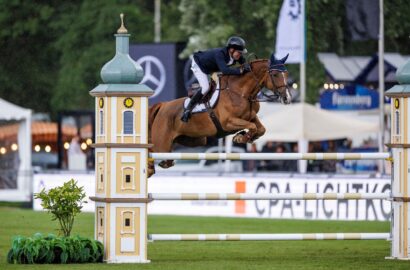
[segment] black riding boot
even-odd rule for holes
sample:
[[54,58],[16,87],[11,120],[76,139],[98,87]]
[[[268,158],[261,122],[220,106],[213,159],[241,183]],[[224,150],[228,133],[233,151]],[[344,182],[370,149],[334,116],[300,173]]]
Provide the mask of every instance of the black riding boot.
[[197,103],[201,100],[203,96],[201,92],[202,91],[197,91],[192,97],[186,109],[185,109],[181,118],[181,121],[185,122],[189,122],[188,121],[191,115],[192,110]]

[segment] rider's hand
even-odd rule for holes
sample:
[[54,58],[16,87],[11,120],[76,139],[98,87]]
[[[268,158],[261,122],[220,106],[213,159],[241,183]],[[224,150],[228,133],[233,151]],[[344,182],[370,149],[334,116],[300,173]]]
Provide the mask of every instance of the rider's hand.
[[249,63],[245,63],[242,68],[242,74],[244,74],[251,71],[251,67]]

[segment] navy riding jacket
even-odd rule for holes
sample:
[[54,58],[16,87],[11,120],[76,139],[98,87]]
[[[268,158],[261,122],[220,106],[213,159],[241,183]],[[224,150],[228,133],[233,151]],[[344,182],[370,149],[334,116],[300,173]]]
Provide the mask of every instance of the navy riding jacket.
[[[211,74],[213,72],[221,72],[227,75],[240,75],[241,73],[240,68],[230,68],[227,64],[230,60],[229,52],[226,46],[221,48],[217,48],[204,51],[200,51],[196,52],[193,56],[195,61],[198,65],[200,67],[201,71],[207,74]],[[237,62],[241,64],[245,63],[245,59],[241,56],[239,60],[237,61],[234,60],[233,64],[237,63]]]

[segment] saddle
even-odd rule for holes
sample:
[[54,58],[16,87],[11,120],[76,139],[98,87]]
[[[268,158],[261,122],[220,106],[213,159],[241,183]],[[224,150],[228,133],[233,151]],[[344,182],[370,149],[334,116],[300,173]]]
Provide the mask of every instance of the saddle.
[[[211,99],[212,95],[217,89],[217,85],[220,85],[220,78],[222,77],[222,73],[218,72],[216,72],[211,75],[211,79],[209,85],[209,90],[207,94],[202,98],[201,103],[205,103],[209,101]],[[199,83],[194,82],[196,83],[192,83],[190,87],[188,89],[188,97],[191,98],[198,90],[199,92],[201,88],[199,84]]]
[[[213,73],[211,77],[210,83],[209,88],[210,86],[210,90],[208,92],[194,108],[192,111],[193,115],[195,113],[204,112],[209,108],[214,108],[216,105],[219,98],[219,89],[217,89],[217,88],[219,84],[220,78],[223,75],[220,73]],[[185,99],[184,104],[184,108],[186,108],[188,104],[190,99],[196,92],[201,90],[201,86],[197,83],[193,83],[188,89],[188,97],[190,98]]]
[[[213,73],[211,77],[210,84],[210,89],[206,95],[202,99],[193,109],[191,114],[203,112],[208,112],[209,116],[214,124],[217,130],[216,137],[221,138],[236,132],[228,132],[224,130],[221,124],[213,110],[217,103],[219,99],[220,90],[221,86],[221,81],[222,73]],[[186,108],[189,103],[190,99],[195,93],[201,89],[199,84],[193,84],[190,88],[191,95],[184,101],[184,108]]]

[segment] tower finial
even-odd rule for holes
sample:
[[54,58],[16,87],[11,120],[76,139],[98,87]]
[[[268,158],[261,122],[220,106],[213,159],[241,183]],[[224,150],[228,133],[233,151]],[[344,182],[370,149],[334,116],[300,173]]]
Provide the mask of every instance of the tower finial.
[[128,32],[124,25],[124,15],[122,12],[120,15],[121,21],[121,25],[119,29],[117,31],[118,34],[127,34]]

